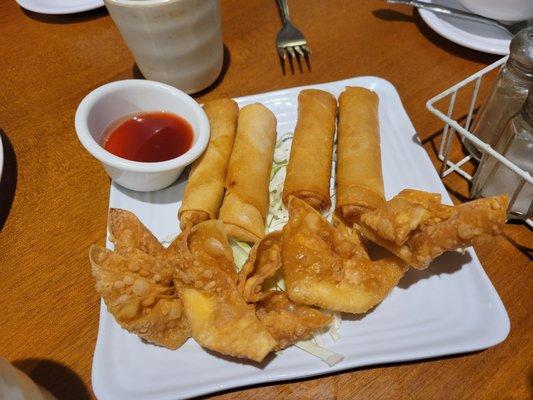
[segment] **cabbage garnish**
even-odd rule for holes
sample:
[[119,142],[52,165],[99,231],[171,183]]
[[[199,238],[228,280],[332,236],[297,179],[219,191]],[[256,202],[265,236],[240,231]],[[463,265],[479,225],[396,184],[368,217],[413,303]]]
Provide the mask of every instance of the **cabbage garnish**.
[[231,239],[230,240],[230,244],[232,249],[234,261],[238,273],[240,271],[248,258],[249,253],[251,249],[251,247],[248,243]]
[[295,346],[319,358],[330,366],[334,366],[335,365],[344,359],[344,356],[327,349],[315,343],[314,340],[308,340],[306,341],[301,341],[295,344]]

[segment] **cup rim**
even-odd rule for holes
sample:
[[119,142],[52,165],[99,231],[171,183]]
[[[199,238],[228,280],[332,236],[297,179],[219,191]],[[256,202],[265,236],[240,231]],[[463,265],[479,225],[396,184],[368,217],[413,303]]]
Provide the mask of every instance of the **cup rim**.
[[[202,108],[194,99],[184,92],[176,88],[166,84],[154,81],[137,79],[129,79],[107,83],[95,89],[85,96],[78,106],[75,116],[75,129],[79,140],[87,151],[102,163],[115,168],[127,171],[152,173],[168,171],[191,164],[201,155],[207,146],[210,135],[209,123],[206,115]],[[127,87],[156,88],[171,92],[189,107],[197,119],[199,125],[194,143],[188,151],[177,157],[169,160],[158,162],[142,162],[129,160],[115,155],[105,149],[94,138],[89,131],[87,120],[89,112],[98,100],[112,91]]]

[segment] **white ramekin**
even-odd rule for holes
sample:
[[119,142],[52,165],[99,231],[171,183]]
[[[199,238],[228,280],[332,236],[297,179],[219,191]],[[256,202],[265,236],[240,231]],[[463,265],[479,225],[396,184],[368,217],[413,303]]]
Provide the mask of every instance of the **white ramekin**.
[[[155,191],[171,185],[183,171],[185,167],[198,158],[205,149],[208,143],[210,134],[209,122],[201,106],[192,98],[182,91],[166,84],[145,80],[124,80],[103,85],[90,93],[82,100],[77,109],[75,117],[75,127],[79,140],[88,152],[101,162],[104,168],[113,181],[126,188],[138,191]],[[152,111],[162,111],[174,113],[186,119],[192,125],[194,138],[191,148],[184,154],[168,161],[147,163],[128,160],[114,155],[103,148],[100,143],[106,127],[113,121],[130,114]]]

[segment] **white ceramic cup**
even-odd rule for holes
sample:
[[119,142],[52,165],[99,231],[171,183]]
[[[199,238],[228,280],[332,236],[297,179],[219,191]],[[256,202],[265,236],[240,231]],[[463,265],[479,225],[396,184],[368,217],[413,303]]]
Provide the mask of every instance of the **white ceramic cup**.
[[[155,191],[166,187],[175,182],[186,166],[190,164],[200,156],[208,144],[210,133],[209,123],[206,115],[202,108],[197,102],[184,92],[171,86],[158,82],[143,80],[123,80],[104,85],[91,92],[82,100],[77,109],[75,117],[75,127],[79,140],[88,152],[101,162],[108,175],[117,183],[126,188],[138,191]],[[111,123],[126,116],[137,112],[163,111],[174,113],[187,120],[193,129],[193,144],[187,152],[176,158],[161,162],[140,162],[128,160],[117,156],[104,149],[101,144],[105,130]]]
[[480,15],[490,18],[503,21],[516,21],[525,20],[533,18],[533,0],[458,0],[462,5],[469,10]]
[[114,22],[120,31],[140,70],[146,78],[172,85],[188,93],[195,93],[207,87],[215,81],[221,71],[223,62],[223,45],[221,32],[220,9],[219,0],[103,0]]

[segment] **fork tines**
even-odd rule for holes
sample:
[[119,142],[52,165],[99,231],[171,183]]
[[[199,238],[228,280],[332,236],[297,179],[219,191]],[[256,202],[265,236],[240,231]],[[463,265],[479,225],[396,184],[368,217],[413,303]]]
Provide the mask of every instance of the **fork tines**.
[[308,55],[312,53],[306,44],[301,44],[299,45],[295,45],[280,47],[278,47],[278,52],[281,58],[286,59],[287,55],[288,54],[290,58],[294,59],[295,58],[299,55],[303,57],[308,57]]
[[288,58],[292,74],[294,70],[293,60],[296,59],[300,72],[303,72],[302,68],[301,57],[304,59],[308,69],[311,70],[309,59],[311,52],[309,48],[305,42],[303,44],[279,46],[277,47],[281,62],[284,75],[285,73],[285,66],[284,61]]

